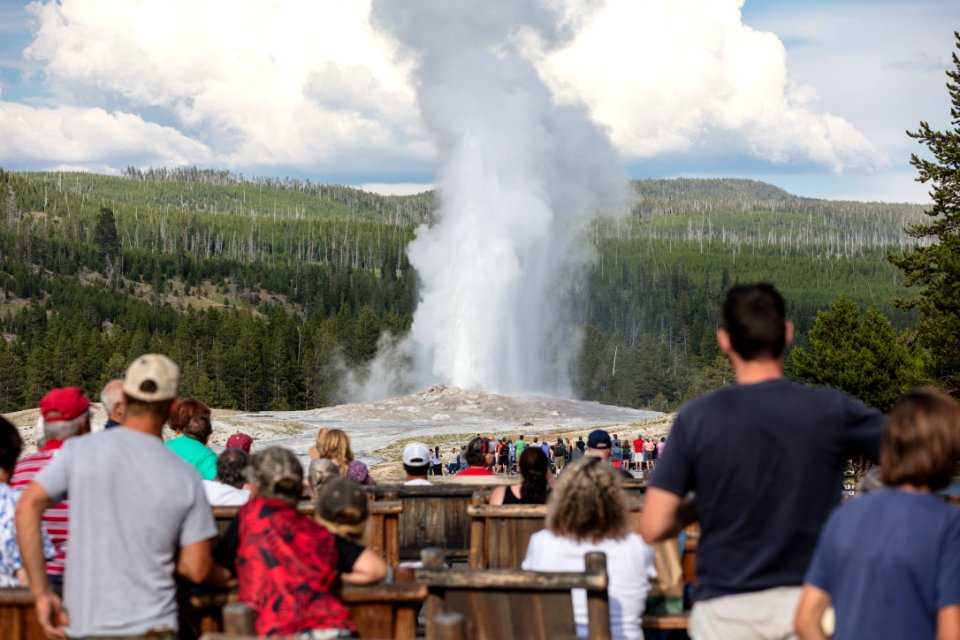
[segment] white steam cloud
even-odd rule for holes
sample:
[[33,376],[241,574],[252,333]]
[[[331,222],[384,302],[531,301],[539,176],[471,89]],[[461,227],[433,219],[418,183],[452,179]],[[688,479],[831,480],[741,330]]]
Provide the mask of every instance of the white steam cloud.
[[[612,143],[582,104],[559,105],[535,68],[536,57],[564,42],[584,16],[548,0],[519,3],[438,0],[417,2],[373,2],[373,23],[394,37],[413,62],[413,80],[422,116],[438,150],[440,209],[436,225],[419,229],[408,253],[420,279],[420,299],[409,338],[393,348],[382,342],[383,357],[375,363],[366,397],[406,390],[382,384],[406,379],[421,387],[435,381],[498,392],[544,392],[569,395],[569,366],[578,342],[569,319],[571,282],[588,255],[577,240],[585,225],[602,207],[608,214],[619,207],[625,194],[626,178]],[[396,376],[396,365],[412,361],[416,370],[412,376]]]

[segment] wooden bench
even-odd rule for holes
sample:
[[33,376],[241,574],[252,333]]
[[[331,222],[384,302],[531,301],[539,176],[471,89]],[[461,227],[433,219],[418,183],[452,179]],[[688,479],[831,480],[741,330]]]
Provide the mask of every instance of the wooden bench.
[[399,501],[403,507],[399,517],[399,560],[420,560],[420,550],[429,547],[439,547],[445,549],[449,557],[465,561],[469,555],[470,541],[470,521],[467,510],[473,495],[483,485],[473,484],[437,484],[432,486],[376,485],[365,488],[377,500]]
[[544,528],[547,510],[546,505],[489,505],[481,497],[475,497],[467,512],[471,520],[469,566],[473,569],[519,569],[526,554],[527,547],[531,536]]
[[[368,520],[360,544],[380,555],[388,565],[394,566],[398,564],[400,560],[399,522],[403,507],[402,502],[395,500],[385,500],[368,503]],[[225,532],[238,512],[238,507],[213,507],[214,517],[221,535]],[[302,502],[297,505],[300,512],[311,517],[314,515],[314,505],[309,502]]]
[[1,588],[0,593],[0,635],[11,640],[47,640],[36,616],[34,600],[28,588]]
[[[547,505],[488,505],[488,494],[478,492],[474,494],[467,511],[471,520],[470,549],[469,559],[471,568],[476,569],[492,568],[501,569],[519,569],[525,556],[530,537],[546,527]],[[631,510],[634,531],[639,531],[639,516],[642,506],[642,498],[630,497],[627,502]]]
[[576,636],[571,589],[586,589],[588,616],[588,639],[593,640],[607,640],[611,637],[607,588],[606,559],[604,553],[592,552],[585,557],[586,569],[583,573],[568,572],[564,573],[499,570],[478,571],[446,568],[445,556],[441,549],[432,548],[422,551],[423,568],[416,572],[417,581],[426,584],[428,591],[426,607],[427,640],[439,640],[435,619],[442,613],[455,612],[465,616],[466,637],[477,640],[497,640],[508,638],[574,640]]
[[[361,638],[413,640],[417,637],[417,615],[427,596],[427,586],[413,582],[398,583],[361,586],[344,585],[336,595],[346,605]],[[253,609],[236,601],[236,592],[209,592],[195,591],[188,599],[188,605],[181,607],[181,614],[193,622],[192,626],[201,633],[216,634],[223,632],[231,637],[244,636],[255,636]],[[229,637],[211,635],[208,637]]]

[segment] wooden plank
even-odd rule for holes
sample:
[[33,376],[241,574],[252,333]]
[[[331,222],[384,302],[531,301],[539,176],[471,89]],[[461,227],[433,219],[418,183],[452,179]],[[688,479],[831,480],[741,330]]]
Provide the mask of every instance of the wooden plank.
[[[417,632],[417,613],[428,595],[427,586],[413,582],[364,586],[343,586],[336,596],[349,608],[351,619],[357,627],[360,638],[394,638],[398,640],[415,640]],[[182,612],[188,616],[198,611],[218,611],[223,608],[223,627],[226,632],[237,634],[252,634],[254,610],[248,606],[236,601],[236,592],[205,592],[199,591],[192,594],[187,601],[189,608]],[[202,631],[216,632],[220,629],[208,627]],[[43,639],[42,633],[36,640]],[[211,621],[218,618],[210,616]]]
[[9,589],[0,589],[0,592],[14,592],[3,594],[3,599],[0,603],[0,635],[5,638],[28,640],[47,640],[35,612],[34,601],[28,589],[11,588]]
[[545,527],[545,517],[509,518],[490,517],[485,519],[486,525],[485,545],[486,549],[486,568],[497,569],[516,569],[521,567],[531,536]]
[[655,615],[647,614],[643,616],[642,627],[645,631],[663,630],[661,631],[684,630],[688,629],[689,618],[689,614],[665,615]]
[[498,638],[553,638],[572,639],[577,636],[573,618],[571,589],[582,588],[587,590],[589,620],[588,631],[590,640],[610,640],[610,626],[607,587],[606,559],[603,553],[589,553],[585,559],[587,571],[579,573],[553,573],[491,570],[481,571],[445,569],[442,550],[428,548],[421,557],[425,568],[417,572],[417,578],[428,585],[427,640],[437,640],[437,631],[432,621],[442,612],[453,611],[463,614],[466,620],[466,637],[484,640]]

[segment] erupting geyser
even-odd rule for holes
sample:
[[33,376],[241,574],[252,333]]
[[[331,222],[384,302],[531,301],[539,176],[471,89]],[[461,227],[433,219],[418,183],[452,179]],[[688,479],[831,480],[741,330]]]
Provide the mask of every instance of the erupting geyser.
[[424,122],[434,138],[440,166],[437,181],[440,203],[437,224],[419,229],[408,253],[420,279],[420,300],[410,335],[396,347],[415,371],[390,375],[390,359],[398,353],[387,348],[372,369],[366,397],[421,388],[435,381],[503,393],[535,392],[569,396],[569,367],[580,343],[572,318],[576,277],[590,254],[581,239],[585,224],[602,209],[608,214],[622,207],[626,178],[613,145],[582,104],[559,104],[536,70],[537,59],[568,40],[584,17],[555,1],[493,2],[486,0],[374,1],[373,24],[396,40],[413,66],[413,78]]

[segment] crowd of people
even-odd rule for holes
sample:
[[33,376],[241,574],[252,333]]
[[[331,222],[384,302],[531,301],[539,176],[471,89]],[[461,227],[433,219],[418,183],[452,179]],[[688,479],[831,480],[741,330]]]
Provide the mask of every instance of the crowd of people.
[[[530,539],[522,567],[540,571],[580,571],[588,551],[606,552],[612,637],[642,639],[641,620],[654,571],[652,544],[675,538],[686,525],[698,521],[700,533],[689,635],[696,640],[756,638],[960,638],[960,511],[936,494],[953,480],[960,457],[960,405],[942,392],[922,388],[906,395],[887,416],[836,390],[798,385],[783,377],[783,355],[794,334],[781,296],[771,285],[737,285],[726,294],[717,340],[734,368],[737,383],[688,403],[678,412],[668,440],[638,435],[632,442],[599,428],[575,441],[477,436],[444,458],[437,447],[410,441],[401,452],[406,485],[428,485],[444,472],[480,481],[497,474],[519,474],[520,483],[496,486],[490,504],[547,504],[546,528]],[[29,587],[39,620],[49,638],[119,637],[169,640],[178,637],[177,580],[237,589],[239,600],[255,608],[257,634],[351,637],[356,631],[345,606],[335,597],[334,584],[374,584],[391,574],[380,556],[359,544],[368,514],[369,468],[355,456],[346,432],[325,427],[318,431],[306,471],[295,454],[280,446],[257,446],[245,433],[232,434],[219,456],[209,445],[212,412],[200,400],[178,398],[179,367],[164,355],[146,354],[130,364],[123,379],[109,381],[99,398],[109,419],[103,431],[91,433],[91,402],[78,387],[52,389],[41,399],[39,450],[23,457],[20,431],[0,417],[0,587]],[[881,487],[840,505],[846,460],[861,455],[880,463]],[[635,534],[622,482],[639,470],[650,473],[638,530]],[[237,516],[220,536],[210,506],[236,506]],[[573,593],[573,615],[580,635],[587,630],[585,595]],[[312,515],[297,508],[305,498],[313,503]],[[834,627],[824,624],[826,610],[834,610]]]
[[[365,466],[354,460],[346,435],[334,430],[320,430],[316,449],[330,457],[321,459],[335,470],[329,478],[312,472],[307,485],[299,458],[283,447],[268,447],[252,452],[253,438],[243,433],[232,434],[219,456],[207,445],[211,432],[210,409],[198,400],[177,398],[179,367],[163,355],[149,353],[133,361],[122,380],[107,384],[101,398],[108,420],[102,432],[90,434],[91,403],[79,387],[52,389],[40,402],[42,432],[38,452],[21,458],[22,438],[11,422],[0,418],[0,587],[30,587],[40,623],[49,638],[120,637],[178,638],[177,579],[238,590],[239,598],[257,611],[257,632],[263,635],[316,633],[315,637],[349,637],[355,630],[346,610],[331,593],[333,583],[366,584],[384,579],[388,569],[380,556],[358,545],[367,515],[367,496],[357,480],[369,481]],[[218,535],[211,506],[238,506],[237,516],[224,535]],[[312,495],[314,517],[299,512],[297,502]],[[163,440],[165,425],[171,429],[173,436]]]
[[485,468],[492,475],[511,475],[522,474],[521,459],[524,452],[533,449],[540,450],[545,457],[547,466],[554,476],[558,476],[566,466],[601,448],[609,450],[603,455],[611,467],[626,472],[625,476],[643,478],[643,473],[634,474],[628,472],[644,472],[653,470],[666,445],[666,437],[657,439],[640,434],[631,442],[615,433],[611,436],[602,430],[605,444],[591,446],[590,440],[585,441],[582,435],[574,441],[567,437],[557,437],[556,441],[534,437],[528,441],[525,435],[519,435],[515,441],[507,436],[489,437],[478,434],[471,442],[458,448],[453,447],[445,458],[440,455],[440,446],[431,451],[430,475],[479,475],[479,468]]

